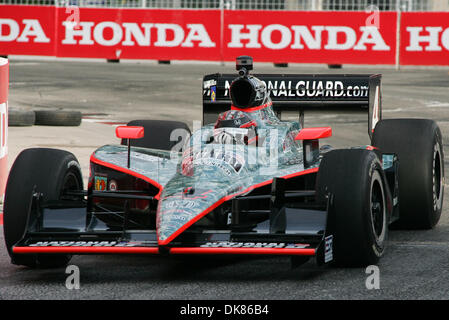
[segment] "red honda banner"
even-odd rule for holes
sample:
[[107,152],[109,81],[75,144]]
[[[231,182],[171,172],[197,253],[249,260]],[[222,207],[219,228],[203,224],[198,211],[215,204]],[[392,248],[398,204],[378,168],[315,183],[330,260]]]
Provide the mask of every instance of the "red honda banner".
[[402,13],[401,22],[401,46],[400,65],[449,65],[449,12],[410,12],[406,13]]
[[61,57],[87,57],[91,58],[126,59],[188,60],[220,60],[220,12],[216,10],[154,10],[132,9],[99,9],[83,8],[79,9],[79,24],[76,23],[76,18],[65,8],[58,8],[58,16],[57,55]]
[[12,54],[23,55],[38,55],[53,56],[56,54],[55,31],[55,8],[44,6],[30,6],[0,5],[0,55],[8,55]]
[[239,55],[252,55],[256,61],[286,63],[369,64],[396,64],[397,36],[400,31],[400,65],[449,65],[448,53],[449,49],[449,13],[429,12],[402,13],[400,30],[397,30],[397,12],[335,12],[225,10],[222,15],[221,10],[181,10],[93,8],[0,5],[0,55],[14,54],[117,59],[193,60],[232,61]]
[[224,56],[226,60],[233,60],[237,56],[243,54],[252,56],[256,61],[275,62],[318,63],[340,64],[344,63],[359,64],[395,64],[396,37],[396,22],[397,14],[393,12],[379,12],[377,28],[374,24],[370,14],[363,12],[330,12],[324,11],[318,12],[294,11],[225,11],[224,38]]

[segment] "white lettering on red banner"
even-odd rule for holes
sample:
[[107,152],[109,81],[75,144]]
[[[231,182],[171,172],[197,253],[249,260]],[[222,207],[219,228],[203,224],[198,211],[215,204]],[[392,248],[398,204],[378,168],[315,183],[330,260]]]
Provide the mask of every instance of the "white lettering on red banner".
[[[311,26],[310,28],[307,26],[294,25],[289,27],[277,24],[269,25],[262,29],[260,25],[231,25],[228,26],[231,31],[231,41],[227,46],[231,48],[260,48],[264,47],[277,50],[289,47],[292,49],[313,49],[318,50],[323,48],[326,50],[348,50],[350,49],[367,51],[367,44],[373,44],[372,50],[381,51],[389,51],[391,48],[385,42],[377,27],[360,27],[361,35],[358,39],[355,30],[349,27],[341,26]],[[277,42],[272,41],[272,34],[275,32],[281,33],[281,39]],[[326,32],[327,42],[322,46],[322,32]],[[345,41],[340,43],[337,39],[341,34],[345,36]],[[250,40],[245,45],[241,40]],[[310,30],[315,31],[313,36]],[[303,40],[305,47],[301,42]]]
[[76,11],[48,6],[25,6],[3,5],[0,14],[0,54],[46,55],[64,57],[176,60],[217,60],[233,61],[239,54],[251,55],[258,62],[280,62],[346,64],[396,64],[397,33],[400,32],[400,65],[449,65],[447,54],[449,50],[449,20],[446,12],[402,12],[400,30],[397,30],[397,12],[376,12],[374,19],[371,12],[329,12],[225,10],[223,14],[218,10],[169,10],[80,8]]
[[[65,29],[65,37],[62,41],[62,44],[78,45],[93,45],[98,44],[102,46],[115,46],[119,44],[126,46],[149,46],[154,45],[156,47],[194,47],[195,43],[199,47],[208,48],[217,46],[212,41],[203,24],[188,24],[186,31],[179,25],[175,24],[149,23],[124,23],[121,25],[111,21],[107,21],[96,24],[93,22],[88,22],[84,21],[79,23],[79,28],[75,29],[76,22],[63,21],[62,24]],[[157,37],[153,44],[151,42],[151,34],[152,28],[156,30]],[[109,30],[112,37],[106,39],[105,32]],[[168,33],[174,34],[173,39],[169,39]]]
[[[47,37],[38,19],[25,19],[21,20],[21,25],[13,19],[0,19],[0,41],[5,42],[17,41],[18,42],[29,42],[31,37],[31,42],[42,43],[46,43],[50,42],[50,38]],[[9,28],[9,31],[4,32],[2,31]]]

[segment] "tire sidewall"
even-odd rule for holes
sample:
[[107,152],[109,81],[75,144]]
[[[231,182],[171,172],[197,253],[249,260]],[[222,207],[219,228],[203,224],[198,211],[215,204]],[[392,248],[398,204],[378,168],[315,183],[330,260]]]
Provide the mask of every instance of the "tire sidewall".
[[[438,222],[440,218],[442,210],[444,194],[444,157],[442,143],[441,131],[437,128],[434,135],[432,147],[432,151],[429,153],[431,158],[431,165],[430,190],[429,194],[430,198],[430,206],[429,215],[428,219],[431,227],[435,226]],[[436,161],[438,156],[439,157],[440,175],[440,180],[439,182],[440,186],[439,193],[439,197],[436,193],[437,189],[436,166]]]
[[[76,177],[78,188],[78,190],[83,190],[83,182],[80,165],[76,159],[71,159],[73,160],[66,161],[66,172],[65,176],[69,175],[70,174]],[[61,197],[63,190],[63,186],[65,177],[61,175],[61,177],[58,181],[56,187],[57,193],[59,190],[58,199]]]
[[[368,175],[369,177],[369,183],[366,189],[366,198],[364,211],[367,241],[370,255],[373,255],[372,260],[378,260],[385,253],[386,243],[388,236],[387,191],[385,183],[382,177],[382,170],[380,162],[376,159],[371,163]],[[383,216],[382,231],[379,237],[375,234],[373,217],[371,212],[372,200],[372,193],[375,183],[378,183],[381,189],[382,199],[382,208]]]

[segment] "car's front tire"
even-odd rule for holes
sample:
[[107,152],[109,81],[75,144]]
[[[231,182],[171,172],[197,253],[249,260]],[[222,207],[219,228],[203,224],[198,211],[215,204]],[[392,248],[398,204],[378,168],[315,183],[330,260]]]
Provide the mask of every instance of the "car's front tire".
[[27,227],[27,220],[31,197],[34,190],[43,194],[43,201],[60,199],[64,191],[68,189],[75,190],[83,190],[83,182],[80,167],[78,161],[74,155],[69,152],[61,150],[42,148],[33,148],[22,151],[16,159],[11,169],[7,183],[5,195],[4,214],[4,236],[7,249],[13,264],[31,267],[39,267],[44,268],[65,266],[68,263],[71,257],[70,255],[18,254],[13,254],[13,246],[22,239]]
[[334,150],[325,154],[321,162],[317,178],[317,197],[320,202],[326,201],[329,195],[331,199],[328,215],[328,234],[333,236],[333,253],[334,265],[348,267],[358,267],[376,264],[384,253],[388,234],[388,222],[391,215],[391,198],[380,161],[374,152],[361,149],[347,149],[343,150]]

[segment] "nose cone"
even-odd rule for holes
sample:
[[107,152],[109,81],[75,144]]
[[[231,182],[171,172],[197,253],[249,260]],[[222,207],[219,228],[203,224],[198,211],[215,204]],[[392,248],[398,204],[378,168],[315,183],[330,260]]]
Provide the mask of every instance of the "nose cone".
[[[230,199],[237,193],[251,185],[254,177],[252,173],[256,166],[246,160],[249,156],[247,148],[238,148],[231,145],[231,150],[219,144],[210,144],[196,151],[186,152],[178,168],[178,172],[165,185],[159,201],[157,212],[157,229],[159,244],[166,245],[196,222],[226,201]],[[255,157],[255,153],[251,153],[251,157]]]
[[161,196],[157,212],[157,231],[159,244],[164,245],[170,242],[189,227],[223,203],[228,195],[232,194],[236,189],[229,186],[229,182],[210,182],[202,184],[196,183],[187,187],[180,185],[178,181],[172,180],[172,183],[168,183]]

